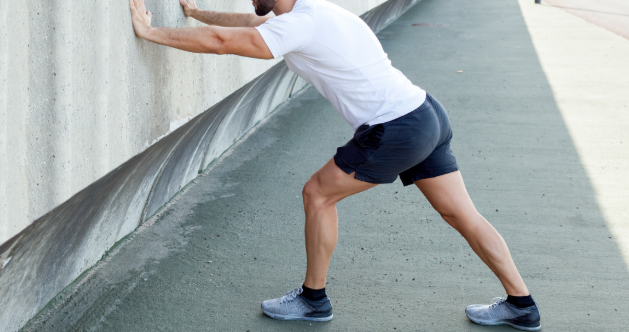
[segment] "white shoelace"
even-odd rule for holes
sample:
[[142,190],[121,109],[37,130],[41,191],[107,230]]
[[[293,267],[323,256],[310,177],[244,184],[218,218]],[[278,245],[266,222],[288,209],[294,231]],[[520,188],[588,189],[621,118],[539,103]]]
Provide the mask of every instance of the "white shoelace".
[[287,292],[285,296],[281,299],[280,304],[286,303],[292,301],[303,292],[303,288],[299,287],[291,291]]
[[496,297],[492,299],[490,307],[493,307],[498,305],[506,301],[506,299],[501,297]]

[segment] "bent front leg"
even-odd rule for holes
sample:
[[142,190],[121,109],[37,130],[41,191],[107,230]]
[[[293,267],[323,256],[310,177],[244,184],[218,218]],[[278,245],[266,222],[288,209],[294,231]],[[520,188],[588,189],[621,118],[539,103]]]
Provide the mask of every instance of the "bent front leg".
[[330,261],[338,239],[338,220],[336,208],[336,204],[344,198],[371,188],[377,185],[354,179],[354,174],[347,174],[337,167],[334,160],[330,160],[326,165],[314,174],[304,187],[303,192],[303,199],[306,218],[305,227],[305,238],[307,258],[307,270],[304,285],[312,289],[320,289],[325,288],[327,273]]

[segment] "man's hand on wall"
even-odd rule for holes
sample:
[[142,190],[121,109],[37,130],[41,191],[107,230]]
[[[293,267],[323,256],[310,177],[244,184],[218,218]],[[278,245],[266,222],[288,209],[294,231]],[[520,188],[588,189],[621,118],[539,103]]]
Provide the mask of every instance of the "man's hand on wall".
[[138,37],[145,38],[146,34],[151,27],[151,23],[152,15],[149,11],[147,11],[143,0],[129,0],[133,24],[135,32]]
[[192,16],[193,14],[198,8],[195,2],[195,0],[179,0],[180,3],[183,8],[185,16],[188,17]]

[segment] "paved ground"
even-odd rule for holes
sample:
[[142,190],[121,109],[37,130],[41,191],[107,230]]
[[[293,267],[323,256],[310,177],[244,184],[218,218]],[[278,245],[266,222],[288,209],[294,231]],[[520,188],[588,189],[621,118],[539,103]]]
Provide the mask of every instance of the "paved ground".
[[[334,305],[335,319],[329,323],[279,322],[263,317],[258,306],[262,300],[278,296],[301,284],[304,270],[303,225],[300,190],[311,174],[326,162],[352,134],[351,129],[312,88],[286,104],[180,194],[159,215],[120,243],[106,258],[57,297],[24,329],[35,331],[461,331],[511,331],[505,327],[480,327],[468,322],[463,312],[466,305],[505,295],[498,282],[457,233],[444,223],[415,188],[403,188],[399,182],[370,190],[339,203],[340,239],[333,258],[327,289]],[[544,331],[624,330],[629,321],[629,295],[627,214],[622,207],[627,197],[627,125],[626,68],[618,67],[629,52],[628,41],[552,7],[532,5],[533,1],[448,1],[424,0],[379,35],[395,66],[441,101],[448,109],[454,128],[453,147],[472,197],[478,208],[505,237],[517,264],[541,308]]]
[[587,0],[544,0],[543,5],[553,5],[577,16],[626,38],[629,39],[629,2],[625,0],[599,0],[595,1]]

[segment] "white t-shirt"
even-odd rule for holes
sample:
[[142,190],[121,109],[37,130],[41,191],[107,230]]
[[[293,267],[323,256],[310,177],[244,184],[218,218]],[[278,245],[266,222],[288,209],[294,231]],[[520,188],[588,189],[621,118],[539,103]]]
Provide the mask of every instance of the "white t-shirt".
[[393,67],[376,36],[363,20],[357,16],[336,5],[323,0],[298,0],[291,12],[272,18],[257,28],[275,58],[283,56],[289,68],[317,89],[352,126],[355,130],[363,124],[372,125],[391,121],[416,109],[425,101],[426,92],[413,84],[398,70]]

